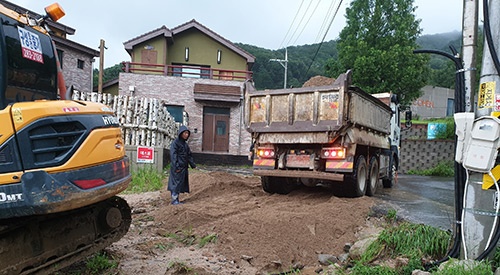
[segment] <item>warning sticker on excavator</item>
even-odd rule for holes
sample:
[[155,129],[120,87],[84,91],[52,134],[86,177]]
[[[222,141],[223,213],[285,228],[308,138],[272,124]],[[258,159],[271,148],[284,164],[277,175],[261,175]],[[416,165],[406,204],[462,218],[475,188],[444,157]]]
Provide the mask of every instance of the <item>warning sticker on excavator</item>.
[[480,84],[480,87],[478,95],[478,109],[493,108],[495,103],[495,93],[496,83],[494,82],[486,82]]
[[13,118],[14,122],[17,123],[21,123],[23,122],[23,118],[21,109],[17,108],[15,108],[12,110]]

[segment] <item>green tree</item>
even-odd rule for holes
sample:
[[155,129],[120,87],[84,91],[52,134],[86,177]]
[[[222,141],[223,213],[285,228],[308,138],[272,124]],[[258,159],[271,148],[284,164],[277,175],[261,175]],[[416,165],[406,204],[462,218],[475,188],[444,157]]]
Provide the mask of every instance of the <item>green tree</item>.
[[[105,83],[108,81],[115,79],[119,77],[119,73],[123,71],[122,68],[122,64],[118,63],[111,67],[105,68],[103,74],[103,83]],[[93,73],[93,83],[94,87],[98,86],[98,77],[99,70],[94,68]]]
[[350,7],[346,9],[347,24],[340,34],[337,46],[338,58],[329,60],[326,66],[327,74],[334,78],[352,68],[353,73],[353,83],[369,93],[390,92],[398,94],[402,99],[403,104],[408,104],[420,96],[420,90],[425,85],[428,78],[428,55],[412,54],[418,46],[416,41],[421,32],[419,25],[420,21],[415,18],[413,0],[352,0]]

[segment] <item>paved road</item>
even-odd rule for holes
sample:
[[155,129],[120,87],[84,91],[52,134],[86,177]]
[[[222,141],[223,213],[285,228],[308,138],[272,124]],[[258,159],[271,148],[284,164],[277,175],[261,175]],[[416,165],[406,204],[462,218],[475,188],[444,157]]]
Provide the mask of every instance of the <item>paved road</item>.
[[455,219],[454,206],[454,179],[445,177],[434,177],[406,175],[399,175],[398,180],[393,188],[382,188],[377,191],[376,197],[383,200],[382,204],[384,207],[392,207],[396,210],[398,215],[414,223],[421,223],[437,227],[446,230],[451,229]]

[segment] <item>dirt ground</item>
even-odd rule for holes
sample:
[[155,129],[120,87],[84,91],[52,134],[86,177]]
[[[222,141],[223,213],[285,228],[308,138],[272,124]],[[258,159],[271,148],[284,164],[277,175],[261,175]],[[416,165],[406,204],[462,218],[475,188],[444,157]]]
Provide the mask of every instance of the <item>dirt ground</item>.
[[[294,191],[288,195],[268,194],[262,190],[259,177],[218,171],[190,170],[190,180],[191,194],[181,194],[182,205],[170,205],[169,193],[165,190],[156,192],[128,195],[122,195],[132,207],[132,225],[127,235],[105,251],[120,259],[118,274],[178,274],[185,270],[189,274],[273,274],[301,267],[301,274],[314,274],[323,268],[318,261],[318,254],[339,255],[343,253],[344,244],[356,242],[356,234],[365,226],[368,213],[375,200],[369,197],[353,198],[336,197],[325,189],[315,189],[305,188]],[[216,240],[200,248],[198,244],[201,238],[214,233]],[[172,237],[175,233],[184,244]]]

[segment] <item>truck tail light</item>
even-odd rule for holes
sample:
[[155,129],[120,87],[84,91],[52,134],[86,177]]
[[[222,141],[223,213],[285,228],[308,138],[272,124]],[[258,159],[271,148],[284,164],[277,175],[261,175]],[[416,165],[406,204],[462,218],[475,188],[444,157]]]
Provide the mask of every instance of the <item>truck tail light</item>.
[[257,155],[261,158],[274,158],[275,156],[274,148],[258,148],[257,153]]
[[344,159],[345,157],[345,148],[339,147],[335,147],[333,148],[323,148],[321,154],[321,155],[323,159]]

